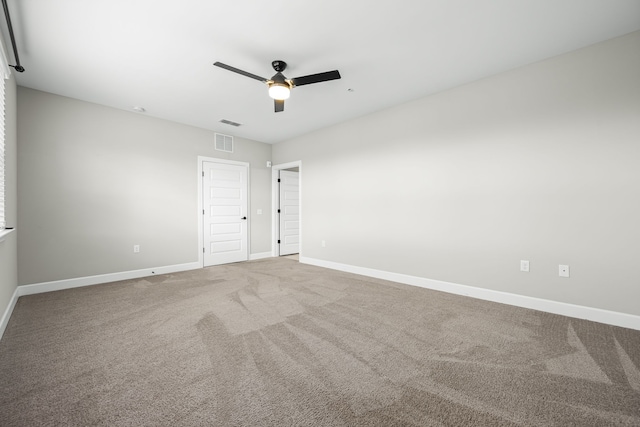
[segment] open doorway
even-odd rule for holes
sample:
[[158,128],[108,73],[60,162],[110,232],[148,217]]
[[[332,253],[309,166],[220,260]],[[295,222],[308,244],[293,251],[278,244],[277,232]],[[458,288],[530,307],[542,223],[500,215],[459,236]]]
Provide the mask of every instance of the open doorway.
[[284,256],[298,260],[301,248],[301,161],[272,166],[273,190],[273,204],[274,208],[273,223],[273,256]]

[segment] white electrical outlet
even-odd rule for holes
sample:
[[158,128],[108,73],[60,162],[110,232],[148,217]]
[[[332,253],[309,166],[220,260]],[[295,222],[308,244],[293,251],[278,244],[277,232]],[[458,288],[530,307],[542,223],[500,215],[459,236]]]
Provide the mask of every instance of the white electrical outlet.
[[257,215],[262,215],[263,212],[262,209],[257,209]]
[[134,245],[133,248],[133,252],[135,253],[139,253],[140,251],[140,245]]
[[326,241],[324,240],[321,241],[321,246],[324,247],[326,247]]
[[559,276],[562,277],[570,277],[570,273],[569,266],[567,265],[559,265]]
[[525,272],[529,272],[529,261],[527,260],[521,260],[520,263],[520,271]]

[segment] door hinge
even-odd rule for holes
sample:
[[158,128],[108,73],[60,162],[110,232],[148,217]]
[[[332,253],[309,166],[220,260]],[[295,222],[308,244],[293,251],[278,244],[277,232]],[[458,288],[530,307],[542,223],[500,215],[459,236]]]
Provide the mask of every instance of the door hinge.
[[202,214],[205,215],[205,211],[203,208]]
[[279,240],[276,242],[279,244],[281,244],[281,241]]
[[202,177],[206,176],[205,175],[205,173],[203,170],[202,172]]
[[277,181],[279,184],[281,181],[281,180],[279,177]]
[[281,213],[281,210],[279,209],[278,208],[277,213]]
[[205,253],[205,248],[203,246],[203,253]]

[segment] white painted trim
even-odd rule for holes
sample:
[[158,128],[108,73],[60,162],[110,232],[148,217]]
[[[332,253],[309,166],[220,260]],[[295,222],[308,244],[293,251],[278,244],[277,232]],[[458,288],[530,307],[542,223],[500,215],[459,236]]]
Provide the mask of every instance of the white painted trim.
[[640,330],[640,316],[549,300],[487,289],[413,276],[328,261],[300,256],[299,262],[317,266],[405,284],[490,301],[582,319],[633,329]]
[[302,230],[303,224],[302,217],[303,213],[302,196],[302,161],[295,161],[272,166],[272,256],[276,257],[280,256],[279,252],[279,248],[277,243],[279,231],[279,224],[277,212],[278,207],[279,187],[276,185],[280,170],[288,169],[298,167],[299,169],[299,198],[300,202],[299,221],[299,236],[300,254],[302,254]]
[[16,230],[12,228],[10,229],[6,229],[6,228],[0,230],[0,243],[4,242],[6,237],[7,236]]
[[271,258],[272,257],[272,253],[270,252],[265,252],[261,253],[251,254],[250,253],[249,260],[256,260],[260,259]]
[[8,305],[6,308],[4,313],[0,321],[0,339],[1,339],[5,331],[15,306],[20,295],[19,296],[18,288],[16,288]]
[[251,248],[251,187],[251,170],[250,163],[216,158],[203,156],[197,156],[197,202],[198,208],[196,213],[198,217],[197,223],[198,225],[198,261],[200,268],[204,268],[204,256],[203,252],[204,244],[204,218],[202,214],[203,208],[203,183],[202,176],[204,169],[203,162],[210,162],[234,165],[243,166],[247,168],[247,215],[248,219],[247,224],[247,253],[250,260]]
[[272,169],[280,170],[293,168],[298,167],[300,167],[302,163],[301,161],[294,161],[292,162],[291,162],[275,165],[272,166]]
[[126,280],[144,277],[161,274],[165,274],[178,272],[199,269],[203,267],[197,262],[188,263],[168,266],[136,270],[84,277],[54,281],[25,285],[21,285],[17,287],[18,296],[23,296],[80,287]]

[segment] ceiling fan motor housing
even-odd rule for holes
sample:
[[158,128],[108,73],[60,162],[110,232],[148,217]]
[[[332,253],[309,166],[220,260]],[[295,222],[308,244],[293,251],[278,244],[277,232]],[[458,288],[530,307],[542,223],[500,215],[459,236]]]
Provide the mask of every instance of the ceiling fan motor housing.
[[286,85],[289,86],[289,84],[286,79],[284,75],[280,72],[277,72],[271,79],[272,82],[273,80],[273,83]]

